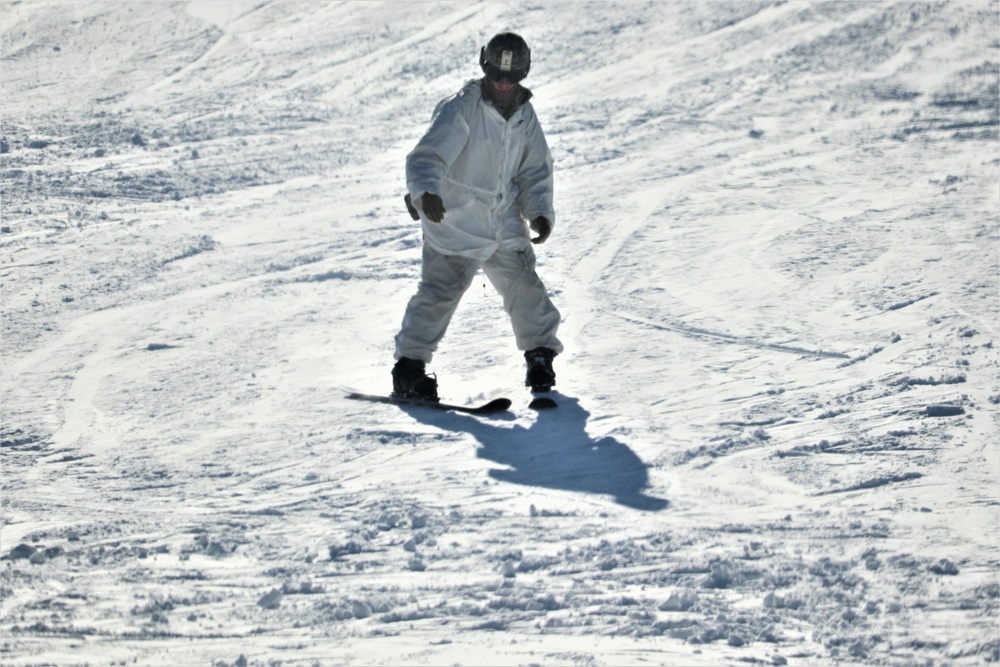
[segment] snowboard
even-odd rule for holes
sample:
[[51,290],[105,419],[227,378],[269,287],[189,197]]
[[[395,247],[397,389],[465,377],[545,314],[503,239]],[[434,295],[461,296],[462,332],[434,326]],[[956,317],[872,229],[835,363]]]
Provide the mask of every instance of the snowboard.
[[507,411],[512,406],[512,401],[507,398],[498,398],[477,406],[468,406],[425,400],[399,397],[388,395],[368,394],[346,389],[348,399],[399,405],[409,405],[428,408],[443,411],[449,411],[480,415],[491,414]]

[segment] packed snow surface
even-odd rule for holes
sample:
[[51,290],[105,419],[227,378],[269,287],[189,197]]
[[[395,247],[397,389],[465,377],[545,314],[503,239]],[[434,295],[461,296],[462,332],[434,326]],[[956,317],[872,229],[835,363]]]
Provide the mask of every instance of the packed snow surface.
[[[970,2],[116,2],[2,1],[2,39],[2,512],[0,661],[5,665],[977,665],[1000,660],[1000,384],[998,2]],[[555,410],[530,411],[521,358],[496,293],[477,278],[431,366],[446,400],[471,405],[505,395],[515,402],[508,414],[482,417],[347,400],[344,389],[389,392],[394,336],[419,274],[421,233],[403,208],[404,157],[424,130],[436,102],[478,75],[478,49],[497,31],[519,31],[534,49],[529,86],[556,160],[556,229],[539,251],[539,271],[563,315]]]

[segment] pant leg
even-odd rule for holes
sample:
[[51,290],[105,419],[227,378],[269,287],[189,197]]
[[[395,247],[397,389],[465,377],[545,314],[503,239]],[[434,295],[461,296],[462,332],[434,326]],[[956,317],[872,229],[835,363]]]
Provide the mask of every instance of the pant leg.
[[529,245],[524,251],[518,252],[502,246],[483,265],[484,272],[502,297],[505,309],[510,317],[518,349],[525,351],[540,347],[548,347],[557,352],[563,352],[563,346],[557,337],[561,316],[548,296],[546,289],[535,270],[535,253]]
[[395,338],[396,349],[395,359],[405,357],[430,362],[462,297],[472,283],[480,265],[479,261],[463,257],[440,254],[425,243],[423,247],[422,270],[421,280],[416,293],[408,303],[400,331]]

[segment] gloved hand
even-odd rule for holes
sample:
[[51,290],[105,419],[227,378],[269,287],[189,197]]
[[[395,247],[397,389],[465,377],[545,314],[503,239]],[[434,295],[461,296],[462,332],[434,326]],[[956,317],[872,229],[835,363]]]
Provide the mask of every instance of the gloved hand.
[[436,194],[425,192],[420,199],[420,205],[426,216],[431,222],[440,223],[443,219],[445,211],[441,197]]
[[545,242],[550,235],[552,227],[550,222],[545,216],[538,216],[529,223],[530,229],[538,233],[538,235],[530,240],[534,244],[540,244]]
[[404,197],[404,201],[408,212],[411,217],[414,221],[418,221],[420,218],[419,213],[413,205],[410,194],[408,192]]

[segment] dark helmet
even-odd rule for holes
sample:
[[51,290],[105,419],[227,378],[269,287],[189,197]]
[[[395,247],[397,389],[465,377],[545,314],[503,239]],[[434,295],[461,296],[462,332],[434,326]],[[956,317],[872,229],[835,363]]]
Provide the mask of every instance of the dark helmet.
[[480,63],[484,72],[491,80],[498,81],[503,77],[513,82],[518,82],[527,76],[530,69],[531,52],[525,41],[518,34],[507,32],[498,34],[492,38],[486,46],[481,49]]

